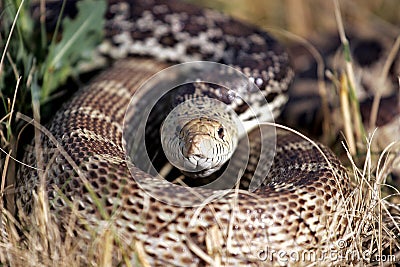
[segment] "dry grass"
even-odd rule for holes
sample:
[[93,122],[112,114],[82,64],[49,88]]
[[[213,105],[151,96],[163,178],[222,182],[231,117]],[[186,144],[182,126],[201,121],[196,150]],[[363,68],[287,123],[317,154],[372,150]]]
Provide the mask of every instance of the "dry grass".
[[[399,189],[389,185],[386,180],[391,171],[400,147],[398,143],[391,144],[377,155],[372,148],[373,136],[366,138],[362,130],[353,127],[360,123],[352,121],[354,117],[348,115],[359,114],[356,102],[345,104],[350,98],[346,80],[350,78],[350,87],[355,87],[352,61],[347,63],[342,79],[332,76],[332,80],[342,81],[338,86],[341,91],[346,143],[343,147],[348,148],[347,154],[350,163],[348,167],[354,186],[353,194],[346,204],[337,220],[348,220],[340,250],[343,255],[356,255],[352,258],[345,257],[334,262],[341,265],[356,264],[361,261],[368,265],[373,264],[377,258],[388,259],[379,263],[384,266],[394,265],[393,256],[396,262],[400,260],[399,223]],[[80,217],[72,217],[66,231],[71,234],[64,239],[54,217],[49,210],[45,192],[41,189],[37,193],[31,217],[20,213],[17,220],[9,210],[13,209],[10,196],[15,175],[16,151],[20,135],[12,133],[12,117],[20,81],[18,71],[15,70],[16,75],[14,97],[10,99],[2,95],[4,102],[8,103],[9,111],[1,120],[1,141],[2,154],[0,158],[1,168],[1,193],[0,250],[0,263],[12,266],[28,265],[53,266],[76,266],[82,264],[82,252],[74,239],[70,238]],[[267,6],[259,1],[262,8],[254,8],[255,4],[245,4],[245,8],[240,8],[244,2],[240,2],[235,10],[235,2],[229,6],[223,1],[217,1],[217,5],[239,16],[247,19],[252,18],[253,22],[262,25],[271,21],[265,14],[272,13],[272,20],[280,22],[274,24],[304,36],[312,36],[315,29],[339,27],[342,40],[346,46],[346,38],[339,8],[321,1],[303,1],[303,6],[290,0],[279,3],[273,1]],[[86,261],[92,265],[111,266],[112,254],[116,251],[112,246],[116,238],[109,228],[97,235],[92,247],[88,249]],[[379,10],[378,1],[356,1],[349,5],[355,4],[358,9],[351,9],[357,14],[351,14],[348,7],[344,18],[354,16],[364,21],[373,18],[373,22],[379,25],[386,25],[387,32],[394,32],[392,27],[368,10]],[[220,239],[218,231],[210,229],[209,251],[203,255],[207,262],[220,263],[218,249],[211,244]],[[141,243],[136,243],[135,248],[140,266],[150,266]],[[0,76],[4,65],[3,62],[7,56],[7,44],[0,61]],[[323,7],[321,12],[312,12],[312,5]],[[397,20],[388,7],[390,20]],[[389,6],[396,5],[397,1],[387,1]],[[337,19],[325,20],[327,17],[332,18],[335,11]],[[290,15],[286,20],[281,19],[286,13]],[[359,159],[358,154],[363,154],[364,162]],[[308,15],[298,17],[298,12]],[[125,254],[125,264],[130,265]],[[8,210],[3,199],[7,198]],[[398,49],[398,40],[393,50]],[[274,8],[280,12],[270,12]],[[41,153],[40,148],[37,153]]]

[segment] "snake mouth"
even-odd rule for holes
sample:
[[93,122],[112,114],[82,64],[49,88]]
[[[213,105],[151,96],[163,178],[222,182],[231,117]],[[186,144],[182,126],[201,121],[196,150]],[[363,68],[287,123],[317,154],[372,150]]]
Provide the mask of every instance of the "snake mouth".
[[189,157],[185,162],[184,160],[184,166],[187,171],[191,171],[196,172],[202,171],[206,169],[211,169],[212,167],[211,160],[210,158],[206,158],[193,155],[194,156]]
[[194,134],[189,136],[183,140],[182,154],[186,160],[184,160],[184,167],[187,171],[191,171],[195,172],[202,171],[206,169],[214,169],[217,163],[215,160],[215,145],[213,140],[210,135],[206,134]]

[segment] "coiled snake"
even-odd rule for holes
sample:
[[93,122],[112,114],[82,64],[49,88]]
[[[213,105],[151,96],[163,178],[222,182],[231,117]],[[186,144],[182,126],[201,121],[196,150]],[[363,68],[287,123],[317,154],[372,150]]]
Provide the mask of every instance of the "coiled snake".
[[[17,187],[22,189],[16,198],[28,211],[32,202],[32,189],[37,187],[41,176],[45,176],[51,207],[57,212],[60,223],[66,222],[71,210],[79,213],[81,227],[77,235],[81,240],[89,240],[109,227],[115,235],[116,245],[126,252],[137,242],[142,243],[150,265],[196,266],[206,263],[215,264],[215,256],[228,266],[262,264],[259,253],[265,253],[266,249],[300,251],[328,245],[341,235],[335,212],[347,193],[348,179],[345,170],[333,154],[323,146],[316,147],[308,141],[287,131],[276,130],[276,149],[271,168],[261,186],[253,192],[242,190],[223,191],[223,196],[213,198],[215,191],[205,188],[195,191],[210,198],[203,206],[205,199],[193,194],[184,187],[172,184],[148,173],[126,160],[127,138],[135,141],[136,136],[126,137],[126,131],[135,126],[123,125],[125,113],[133,93],[153,75],[171,65],[167,62],[185,62],[195,60],[207,60],[227,64],[242,72],[255,82],[270,105],[271,112],[276,116],[286,100],[285,94],[293,75],[284,49],[265,32],[212,11],[173,1],[110,1],[106,17],[106,41],[99,47],[100,52],[114,58],[121,58],[75,95],[55,116],[48,129],[59,143],[57,145],[44,135],[41,142],[45,172],[22,167]],[[263,139],[258,128],[249,133],[249,161],[243,175],[242,187],[246,189],[246,182],[257,166]],[[166,116],[165,105],[157,105],[150,115],[145,138],[150,151],[161,144],[156,139],[160,125]],[[248,104],[230,99],[222,89],[212,94],[239,114],[244,114],[255,100],[249,97]],[[211,253],[200,252],[209,249],[209,238],[211,230],[216,228],[224,241],[213,240],[219,249]],[[132,110],[134,120],[149,104],[141,98],[136,98],[137,104]],[[25,163],[35,166],[35,153],[26,153]],[[115,253],[116,262],[121,260],[121,254]],[[133,251],[129,256],[134,260],[136,255]],[[136,155],[145,151],[136,150]],[[172,205],[164,203],[173,200]]]

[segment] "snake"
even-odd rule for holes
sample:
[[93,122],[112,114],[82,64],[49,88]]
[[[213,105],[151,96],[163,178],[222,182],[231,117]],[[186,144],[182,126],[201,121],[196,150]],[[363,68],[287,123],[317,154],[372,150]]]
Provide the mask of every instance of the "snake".
[[[27,151],[17,179],[17,201],[25,212],[33,210],[33,194],[43,179],[51,209],[57,222],[66,229],[72,215],[78,218],[73,234],[83,258],[89,253],[90,243],[106,231],[112,231],[115,247],[113,264],[120,264],[127,258],[132,264],[137,264],[137,244],[141,245],[145,255],[143,260],[151,266],[198,266],[222,264],[226,266],[255,266],[276,264],[276,254],[267,262],[261,256],[272,251],[298,252],[328,246],[341,237],[343,220],[339,220],[340,207],[349,194],[349,180],[346,170],[328,147],[277,127],[271,136],[261,135],[268,127],[262,125],[246,132],[248,161],[240,174],[244,181],[232,188],[214,190],[206,187],[198,187],[194,193],[187,187],[164,179],[129,161],[130,157],[142,156],[145,150],[135,150],[133,154],[126,156],[130,146],[125,144],[140,138],[129,132],[136,129],[142,119],[139,115],[148,110],[149,116],[143,138],[148,152],[164,163],[165,156],[158,157],[153,151],[169,144],[171,126],[180,125],[171,138],[178,141],[167,150],[181,152],[173,167],[184,165],[189,169],[181,172],[170,172],[174,179],[189,172],[195,181],[222,171],[226,162],[240,163],[244,153],[241,149],[231,113],[208,103],[204,105],[208,110],[200,114],[186,107],[192,118],[183,122],[164,122],[172,108],[169,96],[162,97],[154,108],[149,110],[150,101],[159,93],[155,89],[144,91],[147,95],[140,94],[142,86],[157,74],[179,63],[198,61],[217,62],[243,74],[249,82],[257,86],[271,113],[276,117],[287,100],[287,91],[293,78],[288,56],[283,46],[263,30],[214,11],[174,0],[124,1],[110,0],[107,7],[104,40],[97,50],[98,54],[112,59],[113,63],[71,98],[56,114],[39,140],[42,168],[31,168],[26,166],[38,166],[38,155],[32,150]],[[206,92],[206,102],[213,98],[235,112],[242,123],[263,120],[262,102],[251,88],[245,87],[241,98],[222,86],[206,85],[202,83],[175,91],[186,99],[199,91]],[[262,171],[267,164],[259,160],[267,153],[260,148],[264,140],[273,140],[274,152],[270,167],[255,190],[248,191],[248,179],[259,166]],[[204,143],[217,147],[210,157],[225,154],[229,155],[208,165],[199,159],[204,151]],[[163,144],[159,140],[165,131],[167,143]],[[248,112],[254,105],[255,115],[250,117]],[[224,148],[215,140],[226,141]],[[211,118],[210,111],[219,113]],[[127,119],[133,123],[125,125]]]

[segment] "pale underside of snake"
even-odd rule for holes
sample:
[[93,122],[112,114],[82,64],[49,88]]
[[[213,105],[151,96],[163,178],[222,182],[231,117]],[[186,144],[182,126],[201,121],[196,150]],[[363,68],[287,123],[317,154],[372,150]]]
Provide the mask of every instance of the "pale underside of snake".
[[[213,262],[213,258],[198,252],[207,250],[207,240],[210,229],[217,227],[223,237],[218,253],[226,265],[262,265],[258,255],[267,248],[297,251],[312,249],[329,244],[340,236],[341,229],[336,220],[338,206],[347,195],[349,183],[345,170],[330,150],[321,145],[317,147],[306,140],[287,131],[276,130],[276,152],[271,168],[262,184],[255,192],[232,190],[204,206],[188,207],[196,196],[186,189],[151,175],[127,162],[124,143],[123,124],[125,113],[132,96],[145,81],[174,62],[185,62],[195,60],[207,60],[227,64],[243,72],[260,88],[274,115],[279,114],[279,110],[286,101],[286,91],[293,76],[284,48],[263,31],[214,12],[178,2],[158,1],[110,1],[106,17],[106,41],[98,48],[101,53],[118,60],[73,97],[55,116],[48,128],[59,144],[56,144],[43,135],[41,143],[45,172],[23,167],[19,173],[17,201],[28,211],[32,203],[32,190],[36,188],[40,179],[44,174],[51,206],[57,215],[61,224],[65,223],[72,209],[71,202],[82,217],[77,235],[84,245],[106,228],[111,228],[116,238],[116,246],[128,251],[136,241],[142,243],[151,266],[195,266]],[[250,159],[243,176],[242,187],[246,187],[246,181],[256,168],[262,140],[258,129],[249,132],[250,148]],[[150,132],[146,138],[148,144],[160,146],[158,129],[165,117],[162,104],[154,110],[149,120]],[[242,115],[248,107],[246,104],[232,101],[227,97],[221,99]],[[165,202],[155,198],[138,185],[137,177],[142,183]],[[24,163],[35,166],[35,154],[27,153]],[[165,204],[170,198],[182,206]],[[147,104],[139,100],[136,112]],[[121,254],[115,254],[115,262],[121,261]],[[201,188],[206,196],[210,190]],[[135,261],[135,251],[129,256]],[[91,231],[85,230],[89,224]]]

